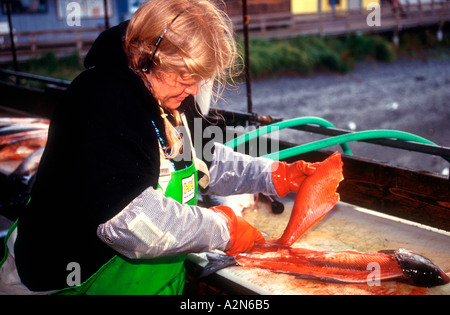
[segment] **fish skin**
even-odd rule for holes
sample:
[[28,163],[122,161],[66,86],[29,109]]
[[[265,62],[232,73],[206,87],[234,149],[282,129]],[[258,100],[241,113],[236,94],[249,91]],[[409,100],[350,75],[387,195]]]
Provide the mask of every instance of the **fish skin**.
[[231,256],[225,255],[215,252],[207,252],[206,255],[208,262],[206,266],[203,269],[198,276],[199,279],[202,278],[206,277],[218,271],[227,267],[234,266],[239,266],[235,258],[235,256]]
[[297,193],[292,211],[288,224],[285,229],[283,235],[275,242],[281,245],[290,246],[296,242],[306,231],[325,216],[335,205],[339,200],[339,195],[336,191],[340,181],[344,180],[342,167],[343,165],[339,152],[335,152],[325,160],[316,166],[316,171],[305,179]]

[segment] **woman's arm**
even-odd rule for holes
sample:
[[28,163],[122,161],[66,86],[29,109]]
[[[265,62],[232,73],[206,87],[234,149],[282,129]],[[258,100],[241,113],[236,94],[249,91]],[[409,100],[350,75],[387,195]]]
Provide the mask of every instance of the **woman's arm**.
[[224,196],[237,194],[252,193],[262,193],[273,196],[276,192],[272,179],[272,166],[273,160],[264,158],[257,158],[247,155],[235,152],[230,148],[216,142],[214,145],[214,153],[213,160],[209,169],[210,183],[208,188],[205,194]]
[[230,235],[226,219],[222,214],[208,209],[195,206],[182,205],[171,198],[165,197],[160,189],[154,189],[150,187],[144,191],[119,213],[110,220],[98,226],[97,235],[103,242],[118,252],[132,259],[152,258],[177,255],[194,252],[203,252],[215,249],[225,250],[230,240]]

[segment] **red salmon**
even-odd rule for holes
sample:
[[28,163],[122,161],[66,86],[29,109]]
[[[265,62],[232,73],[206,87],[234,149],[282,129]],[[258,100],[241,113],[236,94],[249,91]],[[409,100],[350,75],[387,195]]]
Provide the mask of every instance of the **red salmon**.
[[300,188],[297,194],[294,204],[289,222],[283,234],[277,243],[284,246],[290,246],[294,243],[312,226],[324,217],[335,205],[339,200],[339,195],[336,191],[340,182],[344,179],[343,174],[341,156],[338,151],[316,166],[316,171],[305,179]]
[[438,266],[425,257],[405,249],[401,249],[387,253],[363,253],[352,251],[318,251],[296,248],[278,247],[280,246],[270,246],[254,247],[250,256],[244,255],[238,255],[233,257],[212,253],[206,254],[209,261],[201,275],[206,276],[220,269],[230,266],[237,266],[266,269],[275,272],[295,275],[301,278],[321,280],[331,282],[354,283],[369,283],[373,281],[382,281],[391,280],[404,281],[416,286],[431,287],[450,283],[450,278]]

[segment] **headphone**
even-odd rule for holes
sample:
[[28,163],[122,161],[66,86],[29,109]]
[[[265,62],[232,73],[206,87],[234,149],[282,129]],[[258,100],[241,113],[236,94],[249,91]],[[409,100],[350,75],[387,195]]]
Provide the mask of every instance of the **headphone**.
[[175,16],[172,20],[166,27],[163,32],[158,38],[155,44],[155,48],[152,55],[150,59],[145,58],[145,59],[141,57],[139,61],[138,68],[140,68],[143,73],[149,74],[151,66],[152,66],[153,62],[153,60],[161,42],[169,28],[179,16],[194,6],[195,5],[192,5],[184,9]]

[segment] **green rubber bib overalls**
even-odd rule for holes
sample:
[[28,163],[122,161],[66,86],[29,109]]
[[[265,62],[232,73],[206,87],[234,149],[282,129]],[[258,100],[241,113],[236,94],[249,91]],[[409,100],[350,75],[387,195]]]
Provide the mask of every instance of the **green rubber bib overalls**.
[[[162,294],[170,295],[177,294],[182,294],[185,282],[185,274],[184,263],[186,255],[158,258],[154,259],[148,259],[130,260],[119,256],[115,256],[90,278],[84,283],[77,287],[67,288],[56,293],[60,294],[149,294],[153,295]],[[161,149],[161,159],[160,175],[158,187],[165,191],[165,196],[170,197],[181,203],[191,205],[196,205],[198,192],[198,177],[194,162],[185,169],[174,171],[173,165],[169,160],[165,159]],[[183,114],[183,121],[186,129],[187,123]],[[193,155],[192,157],[195,162],[195,153],[192,149]],[[159,132],[155,125],[155,128],[159,137]]]
[[[170,295],[183,293],[185,281],[185,273],[184,264],[186,255],[182,255],[173,257],[164,257],[152,259],[146,259],[132,260],[122,257],[116,255],[104,265],[93,275],[89,279],[77,286],[69,287],[50,293],[51,294],[65,294],[69,295],[90,294],[147,294],[152,295],[163,294]],[[191,205],[196,205],[198,192],[198,178],[195,163],[185,169],[174,171],[169,161],[162,158],[159,183],[158,187],[162,189],[167,197],[171,197],[181,203]],[[15,223],[8,236],[14,232]],[[195,152],[193,157],[195,162]],[[8,254],[7,250],[5,258]]]
[[[85,282],[78,286],[64,289],[55,293],[57,294],[148,294],[153,295],[162,294],[171,295],[183,293],[185,281],[185,272],[184,265],[186,254],[181,256],[147,259],[131,260],[117,256],[114,257]],[[197,185],[197,174],[194,163],[190,167],[170,173],[170,180],[167,184],[165,195],[186,204],[195,205],[197,201],[198,186]]]

